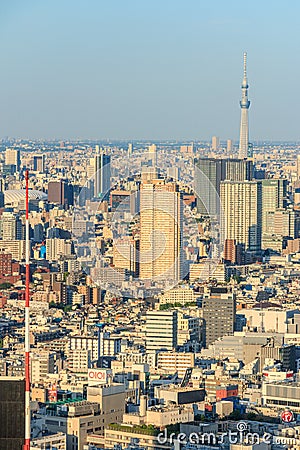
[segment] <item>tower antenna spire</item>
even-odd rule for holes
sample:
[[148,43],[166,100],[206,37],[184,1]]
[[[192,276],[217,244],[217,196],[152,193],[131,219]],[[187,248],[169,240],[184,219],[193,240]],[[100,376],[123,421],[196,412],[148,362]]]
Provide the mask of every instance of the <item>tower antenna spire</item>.
[[245,51],[243,54],[243,78],[241,87],[242,91],[242,97],[240,102],[241,112],[240,132],[239,149],[239,158],[242,159],[249,157],[249,131],[248,114],[248,110],[250,106],[250,102],[248,99],[248,92],[247,69],[247,54]]
[[247,54],[245,51],[243,55],[244,57],[244,78],[247,78]]

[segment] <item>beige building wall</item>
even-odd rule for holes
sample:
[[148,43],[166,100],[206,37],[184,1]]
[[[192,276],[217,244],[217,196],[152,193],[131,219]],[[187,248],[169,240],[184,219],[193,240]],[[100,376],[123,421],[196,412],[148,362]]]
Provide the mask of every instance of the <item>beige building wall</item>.
[[182,235],[182,218],[183,214],[181,196],[178,190],[178,186],[175,182],[165,183],[164,180],[158,179],[141,185],[140,208],[140,279],[164,279],[168,278],[176,280],[180,279],[182,267],[181,255]]

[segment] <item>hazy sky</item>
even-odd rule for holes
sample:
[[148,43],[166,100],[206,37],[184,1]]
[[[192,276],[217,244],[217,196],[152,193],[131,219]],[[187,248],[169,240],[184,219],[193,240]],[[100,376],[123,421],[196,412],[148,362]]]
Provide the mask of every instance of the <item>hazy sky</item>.
[[248,51],[248,70],[250,109],[250,139],[300,140],[299,106],[300,60],[300,0],[251,0],[245,1],[225,0],[0,0],[0,137],[49,138],[208,139],[215,134],[224,139],[238,139],[240,111],[239,106],[243,51]]

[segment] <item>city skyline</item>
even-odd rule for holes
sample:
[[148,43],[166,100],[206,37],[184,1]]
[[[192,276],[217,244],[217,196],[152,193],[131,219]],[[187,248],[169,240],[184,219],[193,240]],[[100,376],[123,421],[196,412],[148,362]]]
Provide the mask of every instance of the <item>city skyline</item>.
[[5,69],[0,75],[2,112],[0,116],[0,137],[9,136],[18,138],[105,139],[208,139],[214,135],[237,140],[239,135],[240,63],[243,52],[247,50],[251,83],[251,141],[264,140],[296,141],[300,139],[296,118],[297,114],[294,88],[300,64],[295,59],[299,40],[296,31],[299,26],[299,4],[292,2],[283,10],[278,2],[272,3],[272,8],[253,2],[246,15],[236,1],[225,4],[207,5],[192,1],[186,6],[177,1],[160,5],[155,1],[148,5],[130,2],[125,6],[119,1],[108,3],[91,1],[88,8],[78,2],[61,5],[56,2],[31,2],[24,7],[20,1],[10,5],[1,5],[2,20],[0,48]]
[[256,0],[241,6],[236,0],[210,2],[173,0],[142,2],[137,0],[29,1],[0,2],[0,49],[2,60],[0,83],[0,450],[192,450],[300,450],[300,137],[297,120],[298,37],[300,5],[293,1],[284,7],[277,0],[261,4]]

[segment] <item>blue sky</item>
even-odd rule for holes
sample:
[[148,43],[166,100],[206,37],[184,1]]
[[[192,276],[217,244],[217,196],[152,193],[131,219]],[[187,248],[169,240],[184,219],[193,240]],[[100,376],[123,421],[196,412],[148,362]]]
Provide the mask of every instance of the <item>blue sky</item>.
[[300,1],[294,0],[288,2],[265,0],[244,2],[229,0],[79,0],[1,0],[0,5],[0,137],[46,138],[185,139],[209,139],[213,135],[219,135],[221,139],[238,138],[240,110],[239,106],[243,51],[248,51],[248,70],[250,109],[250,140],[300,140],[299,114],[298,110],[300,69]]

